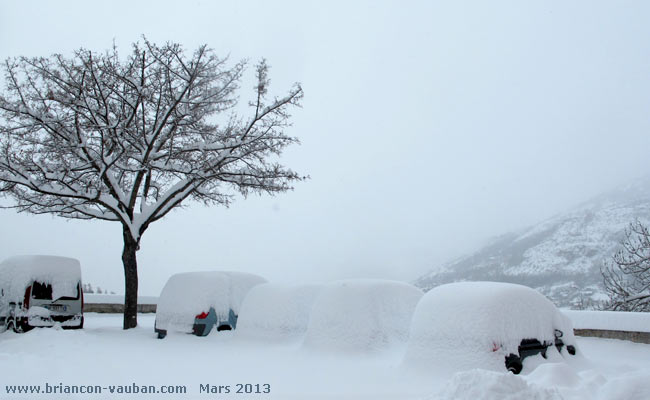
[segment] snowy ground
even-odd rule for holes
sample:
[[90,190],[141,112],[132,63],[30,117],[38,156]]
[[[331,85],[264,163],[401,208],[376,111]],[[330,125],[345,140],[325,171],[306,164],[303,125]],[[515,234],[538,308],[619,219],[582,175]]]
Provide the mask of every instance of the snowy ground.
[[[650,399],[650,345],[603,339],[578,338],[578,346],[585,356],[567,363],[546,363],[533,368],[529,362],[520,376],[479,370],[466,371],[453,375],[405,368],[401,364],[403,348],[372,356],[328,354],[300,347],[298,343],[268,345],[238,338],[235,332],[214,333],[205,338],[179,334],[158,341],[153,331],[154,314],[139,315],[139,328],[122,332],[120,315],[86,313],[86,328],[81,331],[65,331],[54,329],[37,329],[21,335],[10,332],[0,333],[0,399],[66,398],[93,399],[107,398],[240,399],[396,399],[604,399],[643,400]],[[73,385],[90,385],[103,387],[102,394],[53,395],[49,394],[6,394],[7,385],[38,385],[43,392],[47,384],[62,390]],[[184,385],[187,394],[118,394],[121,385],[131,388],[134,383],[138,386],[151,385],[157,390],[169,391],[166,386]],[[213,390],[229,388],[230,393],[218,395],[201,393],[201,384]],[[236,394],[239,384],[242,389],[262,392],[258,394]]]

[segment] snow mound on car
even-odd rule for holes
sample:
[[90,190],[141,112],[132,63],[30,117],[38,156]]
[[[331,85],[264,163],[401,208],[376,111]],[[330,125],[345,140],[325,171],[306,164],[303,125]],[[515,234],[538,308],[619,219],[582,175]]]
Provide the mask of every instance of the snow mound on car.
[[330,350],[350,352],[376,352],[406,341],[408,337],[410,321],[414,310],[423,293],[420,289],[406,283],[382,280],[347,280],[329,284],[323,287],[313,306],[303,347]]
[[241,337],[264,340],[283,341],[301,338],[306,333],[310,313],[315,299],[321,289],[320,285],[293,285],[268,283],[257,286],[250,290],[242,305],[237,326],[237,335]]
[[3,289],[5,295],[9,301],[23,301],[26,287],[31,285],[35,281],[52,286],[52,296],[55,300],[61,297],[76,297],[78,293],[78,284],[81,279],[81,270],[79,261],[72,258],[56,256],[36,255],[23,255],[9,258],[0,263],[0,285]]
[[231,308],[236,315],[246,295],[253,286],[267,282],[264,278],[256,275],[240,272],[218,271],[204,271],[202,272],[189,272],[176,274],[170,277],[163,289],[159,298],[156,314],[156,328],[167,330],[172,329],[184,332],[192,332],[195,316],[203,312],[208,312],[211,307],[215,309],[217,315],[220,319],[227,320]]
[[[449,370],[458,370],[472,368],[480,368],[503,371],[505,367],[504,360],[505,356],[511,353],[517,354],[519,345],[522,339],[537,339],[541,342],[554,342],[556,329],[563,331],[564,345],[575,345],[572,324],[548,299],[535,290],[521,285],[493,282],[462,282],[438,286],[427,293],[419,303],[414,313],[409,342],[405,358],[407,364],[423,364],[430,368],[439,368]],[[552,346],[547,350],[552,354],[556,347]]]
[[518,400],[522,399],[533,400],[562,400],[563,398],[556,388],[547,388],[534,384],[529,383],[521,377],[508,373],[501,373],[485,370],[475,369],[456,373],[447,384],[441,393],[427,398],[427,400],[491,400],[495,399],[506,400]]

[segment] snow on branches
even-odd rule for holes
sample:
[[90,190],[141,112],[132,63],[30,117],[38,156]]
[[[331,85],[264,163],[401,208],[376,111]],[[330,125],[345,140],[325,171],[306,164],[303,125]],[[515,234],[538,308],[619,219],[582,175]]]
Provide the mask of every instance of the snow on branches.
[[650,311],[650,232],[647,227],[638,221],[631,224],[626,231],[626,236],[621,248],[614,256],[612,262],[608,263],[601,272],[604,279],[604,285],[609,299],[604,305],[603,309],[618,311]]
[[226,58],[220,58],[203,45],[188,57],[179,44],[171,43],[159,46],[144,39],[144,43],[135,43],[128,57],[120,59],[116,48],[100,54],[80,49],[70,59],[60,55],[43,58],[8,59],[5,63],[6,90],[0,94],[0,188],[15,199],[15,208],[33,213],[51,213],[69,218],[120,221],[137,242],[150,223],[160,219],[188,198],[208,204],[228,204],[234,193],[266,192],[271,193],[286,191],[292,182],[302,179],[297,173],[272,161],[289,145],[299,140],[284,133],[290,118],[289,110],[300,103],[303,93],[297,84],[283,97],[268,99],[268,67],[264,61],[257,64],[254,101],[250,102],[251,116],[242,118],[234,113],[240,81],[246,65],[243,61],[228,67]]

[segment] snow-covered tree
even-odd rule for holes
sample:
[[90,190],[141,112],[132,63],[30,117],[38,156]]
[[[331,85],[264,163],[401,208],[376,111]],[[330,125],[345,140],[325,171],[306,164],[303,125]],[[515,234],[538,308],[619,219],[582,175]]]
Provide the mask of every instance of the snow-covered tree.
[[626,236],[621,248],[613,257],[612,261],[606,264],[602,272],[605,289],[609,298],[605,303],[603,308],[608,310],[623,311],[639,311],[650,312],[650,233],[647,226],[638,221],[631,224],[626,231]]
[[246,62],[231,64],[203,45],[189,55],[176,43],[157,45],[145,40],[135,43],[127,57],[121,59],[115,47],[103,53],[80,49],[70,58],[58,54],[47,58],[14,58],[5,61],[6,88],[0,95],[0,191],[14,200],[10,207],[36,214],[50,213],[67,218],[113,221],[121,224],[124,245],[122,256],[125,278],[124,330],[137,326],[137,298],[138,280],[136,255],[142,236],[150,225],[190,200],[208,204],[228,205],[236,194],[285,192],[302,177],[277,162],[284,148],[299,141],[285,134],[290,119],[289,110],[299,104],[303,91],[296,83],[285,96],[268,98],[268,65],[263,61],[256,66],[256,81],[246,116],[236,114],[237,94]]

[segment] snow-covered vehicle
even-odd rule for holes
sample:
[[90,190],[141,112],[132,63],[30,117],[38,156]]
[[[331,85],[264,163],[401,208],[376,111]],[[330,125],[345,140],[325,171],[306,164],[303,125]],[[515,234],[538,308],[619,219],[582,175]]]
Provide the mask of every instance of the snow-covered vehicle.
[[0,263],[0,326],[19,332],[24,332],[36,327],[50,327],[57,324],[66,329],[79,329],[83,328],[84,319],[83,314],[83,295],[81,287],[81,270],[79,261],[72,258],[53,256],[31,255],[29,256],[18,256],[7,259]]
[[423,295],[422,291],[414,286],[403,282],[377,279],[351,279],[331,283],[323,286],[311,309],[311,313],[304,340],[303,347],[313,349],[351,353],[375,353],[406,344],[408,338],[411,319],[416,306]]
[[256,340],[284,342],[295,340],[300,340],[304,337],[310,318],[311,309],[315,300],[322,289],[322,285],[310,284],[288,284],[266,283],[253,287],[246,297],[241,307],[241,315],[238,321],[238,336]]
[[207,336],[215,325],[219,331],[236,329],[239,310],[245,296],[252,287],[267,282],[264,278],[252,274],[240,272],[205,271],[203,272],[189,272],[176,274],[171,276],[162,290],[158,302],[154,329],[160,339],[164,338],[170,330],[202,336]]
[[540,355],[539,361],[550,357],[556,360],[577,353],[572,324],[548,299],[533,289],[521,285],[492,282],[462,282],[438,286],[427,293],[419,303],[414,314],[405,362],[417,364],[427,364],[433,368],[442,368],[452,370],[479,368],[495,370],[507,370],[517,374],[521,372],[527,357]]

